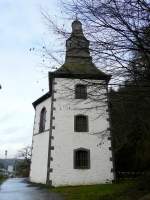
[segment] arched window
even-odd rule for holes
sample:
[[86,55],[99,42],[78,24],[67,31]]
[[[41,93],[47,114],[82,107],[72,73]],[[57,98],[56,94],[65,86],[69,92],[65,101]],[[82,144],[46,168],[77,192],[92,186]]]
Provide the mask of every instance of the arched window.
[[78,84],[75,86],[75,98],[78,99],[86,99],[87,97],[87,86],[86,85]]
[[76,115],[74,118],[74,128],[75,132],[87,132],[88,130],[88,117],[84,115]]
[[39,132],[43,132],[45,130],[46,116],[46,108],[44,108],[46,107],[42,108],[40,115],[40,119],[39,128]]
[[90,150],[84,148],[81,148],[74,150],[74,168],[77,169],[89,169],[90,167]]

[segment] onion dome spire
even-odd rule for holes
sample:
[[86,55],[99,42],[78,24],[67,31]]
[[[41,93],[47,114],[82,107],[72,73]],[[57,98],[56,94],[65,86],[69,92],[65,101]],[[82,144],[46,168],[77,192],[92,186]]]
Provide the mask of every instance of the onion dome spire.
[[105,79],[109,80],[110,78],[111,77],[98,69],[92,61],[92,57],[90,56],[89,45],[89,41],[85,38],[82,27],[82,23],[76,18],[77,19],[73,21],[72,26],[72,31],[70,36],[66,41],[66,54],[65,63],[58,69],[54,72],[53,73],[49,73],[51,77],[64,77],[89,78],[101,79]]
[[89,46],[89,42],[85,37],[83,33],[82,24],[77,18],[72,24],[72,31],[71,36],[67,39],[66,44],[66,58],[65,63],[84,63],[91,62],[92,60],[91,55],[90,57]]

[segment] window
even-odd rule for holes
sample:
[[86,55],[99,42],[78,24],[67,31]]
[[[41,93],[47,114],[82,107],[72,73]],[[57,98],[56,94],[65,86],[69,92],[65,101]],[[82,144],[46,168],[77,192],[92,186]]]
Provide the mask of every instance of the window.
[[44,108],[46,107],[42,108],[40,115],[40,119],[39,128],[39,132],[43,132],[45,130],[46,116],[46,108]]
[[87,97],[87,86],[85,85],[79,84],[75,86],[75,98],[78,99],[86,99]]
[[74,128],[75,132],[87,132],[88,130],[88,117],[84,115],[77,115],[76,117],[75,115],[74,122]]
[[90,150],[82,148],[81,148],[74,150],[74,168],[77,169],[89,169],[90,167]]

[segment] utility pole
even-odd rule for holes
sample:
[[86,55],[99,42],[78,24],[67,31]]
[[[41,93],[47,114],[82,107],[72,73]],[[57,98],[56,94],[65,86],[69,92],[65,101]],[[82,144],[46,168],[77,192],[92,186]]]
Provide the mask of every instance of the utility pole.
[[7,159],[7,155],[8,151],[6,150],[5,150],[5,159]]

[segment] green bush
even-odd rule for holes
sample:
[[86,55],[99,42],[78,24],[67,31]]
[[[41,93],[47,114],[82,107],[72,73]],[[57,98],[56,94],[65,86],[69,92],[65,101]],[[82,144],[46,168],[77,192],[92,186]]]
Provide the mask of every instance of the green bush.
[[7,177],[1,174],[0,175],[0,185]]
[[150,171],[145,173],[144,174],[144,175],[137,180],[137,187],[139,190],[143,190],[150,191]]

